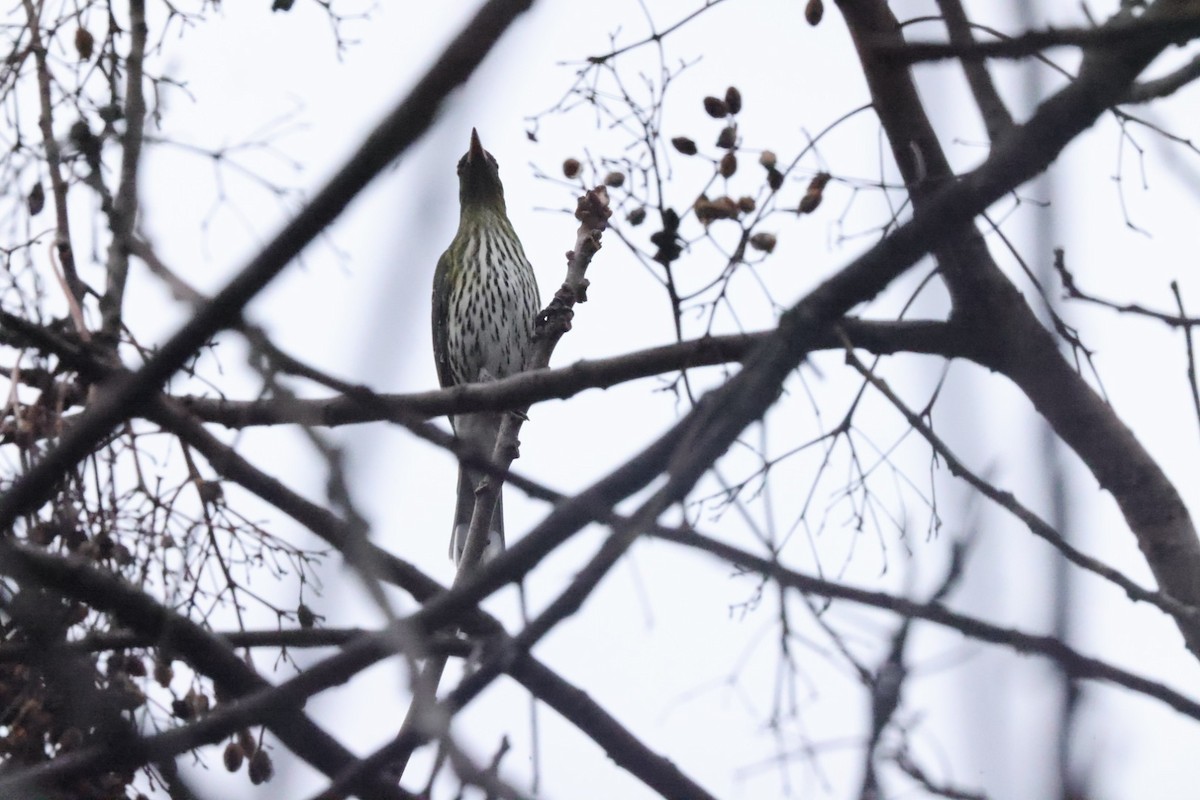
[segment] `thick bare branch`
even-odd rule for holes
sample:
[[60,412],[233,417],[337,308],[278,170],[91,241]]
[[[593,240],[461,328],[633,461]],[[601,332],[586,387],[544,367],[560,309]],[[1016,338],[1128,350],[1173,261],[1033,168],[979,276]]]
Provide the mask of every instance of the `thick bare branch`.
[[1188,63],[1166,75],[1137,83],[1132,87],[1123,102],[1128,103],[1143,103],[1169,96],[1200,78],[1200,54],[1191,59]]
[[[1164,593],[1187,606],[1200,606],[1200,545],[1190,515],[1177,490],[1128,428],[1063,357],[1052,334],[1043,327],[1019,291],[999,268],[977,231],[970,227],[935,252],[954,304],[952,320],[972,330],[969,358],[1005,374],[1025,393],[1066,444],[1078,454],[1102,486],[1116,499]],[[942,188],[955,177],[922,104],[909,71],[898,69],[876,49],[882,41],[894,50],[902,44],[898,22],[882,0],[845,0],[839,3],[857,45],[877,111],[914,202],[917,219],[940,205],[939,200],[953,191]],[[1088,50],[1076,81],[1042,103],[1029,123],[996,143],[984,167],[959,179],[969,185],[990,165],[1009,164],[1014,172],[1013,188],[1050,165],[1044,153],[1057,152],[1127,93],[1135,78],[1167,43],[1160,38],[1132,38],[1118,54],[1103,48]],[[1162,0],[1140,18],[1147,23],[1171,22],[1187,4]],[[1180,621],[1180,628],[1193,652],[1200,654],[1200,626]]]
[[[502,410],[554,399],[565,399],[589,388],[608,388],[625,382],[687,369],[740,362],[773,331],[740,335],[712,336],[638,351],[610,358],[590,359],[557,369],[538,369],[487,383],[465,384],[434,391],[405,394],[374,394],[370,403],[364,402],[365,388],[353,394],[322,399],[303,399],[239,401],[216,398],[179,397],[180,405],[200,419],[233,428],[287,424],[337,426],[399,418],[418,419],[481,410]],[[880,321],[849,318],[839,322],[859,347],[875,354],[916,353],[955,358],[967,352],[958,338],[949,335],[945,323],[937,321]],[[831,327],[816,336],[814,349],[837,349],[842,345]]]
[[953,58],[1023,58],[1053,47],[1072,46],[1094,51],[1101,50],[1116,52],[1125,48],[1164,47],[1171,44],[1182,44],[1200,35],[1200,17],[1179,3],[1175,4],[1179,11],[1160,8],[1173,4],[1158,2],[1159,12],[1138,17],[1123,17],[1112,23],[1098,28],[1054,29],[1031,31],[1003,40],[983,42],[952,42],[948,44],[929,42],[899,42],[883,36],[873,47],[878,54],[896,63],[904,64]]
[[[707,396],[682,420],[628,465],[577,497],[561,503],[535,530],[450,594],[467,598],[518,578],[548,551],[596,516],[589,510],[602,496],[611,508],[614,484],[635,489],[644,486],[662,470],[668,474],[668,481],[625,523],[617,528],[598,554],[580,571],[569,589],[558,598],[516,638],[516,643],[528,647],[574,611],[642,530],[653,525],[659,513],[684,498],[696,482],[750,422],[759,419],[774,402],[785,379],[812,348],[816,335],[859,303],[871,299],[925,254],[954,236],[999,197],[1045,168],[1061,150],[1108,106],[1106,100],[1123,91],[1158,51],[1148,48],[1125,60],[1095,62],[1081,73],[1080,79],[1044,104],[1025,126],[1006,139],[976,171],[932,195],[912,220],[828,280],[783,314],[777,331],[754,349],[741,373]],[[478,694],[501,670],[493,660],[468,676],[439,706],[452,713]],[[384,750],[406,754],[421,738],[413,731]]]

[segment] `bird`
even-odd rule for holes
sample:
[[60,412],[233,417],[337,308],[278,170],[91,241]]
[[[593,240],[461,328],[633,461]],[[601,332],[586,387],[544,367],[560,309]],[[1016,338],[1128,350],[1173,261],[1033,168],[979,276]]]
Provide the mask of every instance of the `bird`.
[[[432,298],[432,341],[438,377],[442,387],[501,379],[524,371],[530,359],[540,298],[535,274],[509,218],[496,159],[482,147],[477,130],[472,130],[469,149],[458,162],[460,217],[456,235],[439,260],[434,274]],[[474,412],[451,415],[451,424],[458,441],[473,453],[491,458],[504,412]],[[476,489],[485,473],[459,465],[457,495],[449,552],[456,565],[461,561],[474,507]],[[481,562],[494,557],[504,550],[503,496],[496,501]]]

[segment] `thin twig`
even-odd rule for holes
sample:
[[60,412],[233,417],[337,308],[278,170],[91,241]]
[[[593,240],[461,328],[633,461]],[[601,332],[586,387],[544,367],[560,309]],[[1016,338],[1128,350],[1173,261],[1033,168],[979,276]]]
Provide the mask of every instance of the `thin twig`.
[[1200,609],[1184,604],[1167,595],[1144,588],[1119,571],[1075,548],[1050,525],[1018,501],[1010,492],[1002,491],[974,473],[959,459],[923,419],[906,405],[892,390],[888,384],[872,372],[853,352],[853,343],[846,339],[846,362],[889,401],[904,417],[908,425],[926,440],[935,453],[944,460],[951,474],[960,478],[983,495],[1011,513],[1033,533],[1059,551],[1068,561],[1109,581],[1118,587],[1132,600],[1149,603],[1181,622],[1193,624],[1200,620]]
[[53,110],[52,81],[47,58],[47,50],[41,34],[39,10],[35,8],[33,0],[22,0],[26,14],[27,26],[31,39],[31,49],[35,59],[40,106],[39,125],[46,156],[46,164],[50,178],[56,218],[55,248],[69,291],[76,304],[82,303],[86,288],[78,276],[71,242],[70,221],[67,202],[68,187],[62,172],[62,156],[60,147],[53,130]]
[[954,58],[993,58],[1020,59],[1052,47],[1071,46],[1087,49],[1114,49],[1131,45],[1162,47],[1170,44],[1186,42],[1200,35],[1200,15],[1166,15],[1154,19],[1127,20],[1122,24],[1112,24],[1097,28],[1051,29],[1039,31],[1029,31],[1021,35],[999,41],[958,43],[910,42],[899,45],[888,42],[873,47],[878,55],[895,63],[905,64]]
[[145,0],[130,0],[130,50],[125,60],[126,81],[124,118],[126,127],[122,137],[122,156],[120,178],[110,217],[113,237],[108,251],[106,289],[100,303],[102,329],[111,344],[116,345],[122,325],[122,309],[129,264],[130,244],[135,228],[139,206],[138,180],[146,110],[143,82],[144,76],[143,67],[148,31],[145,15]]
[[[1187,359],[1187,375],[1198,422],[1200,422],[1200,390],[1197,385],[1197,373],[1192,331],[1192,326],[1185,326],[1184,331]],[[1170,287],[1176,302],[1180,318],[1187,318],[1178,282],[1173,280]]]

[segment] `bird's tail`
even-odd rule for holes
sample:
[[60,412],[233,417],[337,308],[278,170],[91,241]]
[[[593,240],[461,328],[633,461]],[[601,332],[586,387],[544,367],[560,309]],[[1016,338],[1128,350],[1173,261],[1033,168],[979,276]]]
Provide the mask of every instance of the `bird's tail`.
[[[474,510],[476,497],[475,490],[483,474],[460,466],[458,473],[457,498],[450,547],[450,555],[457,566],[461,559],[466,543]],[[503,512],[503,491],[497,497],[486,543],[479,563],[485,563],[503,551],[505,546]]]

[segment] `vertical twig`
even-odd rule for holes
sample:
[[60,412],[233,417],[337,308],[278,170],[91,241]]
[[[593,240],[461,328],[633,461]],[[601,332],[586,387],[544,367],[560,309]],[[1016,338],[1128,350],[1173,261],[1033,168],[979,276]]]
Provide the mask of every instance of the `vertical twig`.
[[122,138],[122,159],[120,180],[110,219],[112,237],[107,260],[107,284],[105,293],[100,302],[102,330],[113,345],[118,341],[122,322],[122,305],[128,272],[131,244],[138,208],[138,172],[143,141],[146,108],[143,87],[143,63],[147,38],[147,27],[145,19],[145,0],[130,0],[130,19],[131,37],[130,50],[126,60],[125,132]]
[[39,125],[46,154],[46,164],[50,177],[56,217],[56,230],[55,245],[63,273],[75,303],[80,303],[84,295],[84,286],[78,277],[72,248],[67,203],[68,187],[62,172],[61,150],[53,132],[53,107],[50,72],[47,60],[47,51],[41,35],[39,13],[32,0],[21,0],[26,14],[36,68],[40,106]]
[[[574,304],[586,301],[586,270],[601,245],[601,235],[611,214],[607,190],[601,185],[579,198],[575,215],[580,222],[575,248],[567,253],[567,273],[563,283],[548,306],[538,315],[535,348],[527,370],[546,368],[559,339],[570,329]],[[446,655],[437,655],[429,659],[414,684],[414,699],[393,742],[375,755],[395,751],[388,773],[402,777],[414,748],[414,732],[423,732],[434,738],[446,724],[427,715],[440,712],[436,692],[446,666]],[[504,482],[495,474],[491,474],[478,486],[470,527],[453,585],[459,587],[473,575],[488,538],[488,527]],[[492,457],[493,462],[498,471],[507,471],[517,454],[518,435],[529,405],[505,414]],[[373,758],[357,763],[355,768],[339,776],[329,791],[340,790],[351,786],[374,763]]]
[[[575,215],[580,222],[575,248],[567,253],[567,275],[551,302],[538,316],[535,345],[530,364],[525,368],[530,371],[547,367],[559,339],[570,329],[574,305],[587,301],[586,292],[589,283],[585,275],[592,258],[601,246],[600,239],[611,213],[607,191],[604,186],[598,186],[579,198]],[[472,572],[487,542],[489,523],[502,487],[502,480],[492,474],[478,489],[471,523],[455,582],[457,586]],[[529,404],[505,414],[491,460],[505,472],[517,456],[519,432],[529,408]]]
[[[980,58],[963,57],[961,61],[969,85],[991,141],[995,141],[1013,126],[1013,119],[997,90],[984,60]],[[961,0],[936,0],[943,16],[951,43],[968,47],[974,43],[971,24],[964,11]]]
[[[1191,325],[1183,324],[1183,328],[1185,339],[1187,359],[1187,375],[1198,422],[1200,422],[1200,389],[1197,384],[1197,375],[1192,330]],[[1181,320],[1186,320],[1187,316],[1184,307],[1178,282],[1173,280],[1169,285],[1174,296]]]

